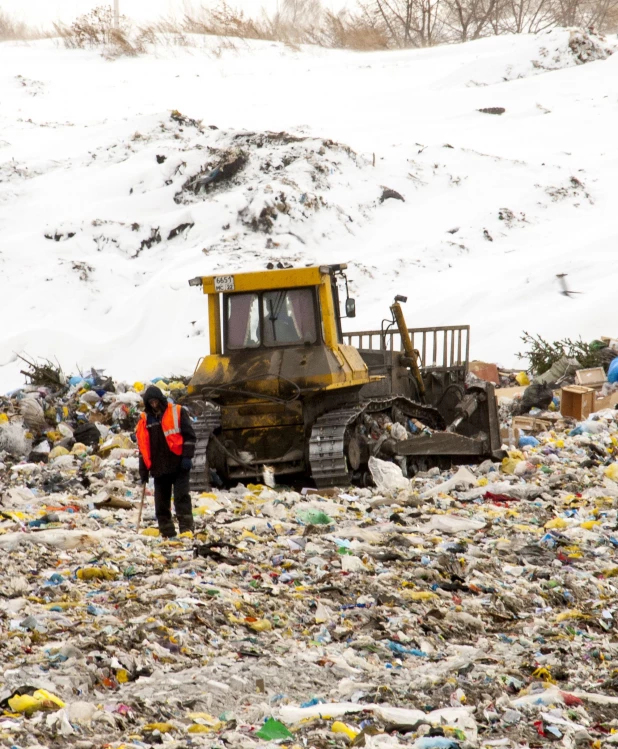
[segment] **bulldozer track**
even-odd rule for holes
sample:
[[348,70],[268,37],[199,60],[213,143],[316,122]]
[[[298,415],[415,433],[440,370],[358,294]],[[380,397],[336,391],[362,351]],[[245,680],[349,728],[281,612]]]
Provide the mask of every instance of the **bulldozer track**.
[[205,491],[211,488],[210,475],[207,456],[208,445],[211,436],[221,425],[221,412],[214,404],[199,403],[199,412],[194,418],[193,424],[196,436],[196,446],[193,461],[193,466],[190,476],[190,491]]
[[318,488],[345,484],[349,482],[349,471],[345,454],[345,432],[348,426],[360,416],[365,409],[362,405],[355,408],[345,408],[332,411],[318,418],[312,430],[309,446],[309,459],[311,467],[311,475]]
[[328,412],[317,419],[312,429],[309,445],[309,458],[312,478],[318,488],[346,485],[350,482],[351,477],[345,452],[345,432],[364,413],[378,413],[397,406],[407,417],[418,419],[435,429],[444,429],[444,422],[437,409],[417,403],[401,396],[371,399],[357,406],[339,409]]

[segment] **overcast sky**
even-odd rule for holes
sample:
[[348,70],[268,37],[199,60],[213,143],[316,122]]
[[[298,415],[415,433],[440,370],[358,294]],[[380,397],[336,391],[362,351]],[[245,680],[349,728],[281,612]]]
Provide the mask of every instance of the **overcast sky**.
[[[100,5],[111,5],[114,0],[0,0],[0,10],[6,11],[12,16],[35,25],[46,25],[55,20],[70,22],[76,17]],[[165,15],[174,15],[181,16],[192,8],[198,8],[203,5],[212,7],[218,4],[217,0],[119,0],[122,14],[141,21],[155,19]],[[247,14],[257,14],[263,8],[270,12],[276,10],[279,0],[228,0],[229,7],[242,8]],[[337,9],[346,4],[346,0],[322,0],[322,4],[326,7]]]

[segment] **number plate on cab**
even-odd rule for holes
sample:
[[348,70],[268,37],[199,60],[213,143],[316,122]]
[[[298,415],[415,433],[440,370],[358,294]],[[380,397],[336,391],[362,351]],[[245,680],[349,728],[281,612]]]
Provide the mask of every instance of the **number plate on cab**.
[[234,277],[230,275],[226,276],[218,276],[214,277],[214,285],[215,291],[220,292],[225,292],[234,291],[235,289]]

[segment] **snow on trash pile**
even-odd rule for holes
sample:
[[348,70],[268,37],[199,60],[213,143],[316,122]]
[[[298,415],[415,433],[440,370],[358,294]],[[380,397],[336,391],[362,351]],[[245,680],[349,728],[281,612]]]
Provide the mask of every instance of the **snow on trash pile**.
[[554,28],[534,34],[526,35],[522,44],[508,38],[484,40],[480,49],[491,61],[492,65],[483,65],[476,61],[471,61],[458,72],[454,73],[450,80],[466,80],[469,86],[489,86],[571,68],[589,63],[606,60],[618,50],[618,43],[613,36],[605,36],[590,29],[572,28],[568,29]]
[[[297,252],[305,245],[345,233],[347,224],[361,225],[379,204],[382,189],[373,178],[371,164],[344,144],[296,133],[225,130],[205,125],[176,111],[151,120],[150,126],[136,136],[97,149],[96,159],[107,166],[108,189],[116,188],[119,193],[128,191],[144,205],[166,205],[166,210],[129,221],[93,214],[89,219],[76,222],[61,214],[43,230],[47,240],[66,243],[66,250],[97,248],[99,252],[134,259],[187,243],[202,243],[208,255],[226,253],[227,263],[263,248],[267,234],[266,247],[276,251],[272,259],[282,259],[281,251],[292,252],[286,259],[298,260]],[[92,272],[83,267],[84,280],[88,280]],[[83,171],[84,185],[90,180],[89,172]],[[132,170],[132,178],[127,186],[127,170]],[[351,182],[355,182],[355,191],[348,189]]]
[[[404,480],[398,465],[378,465],[375,488],[342,487],[326,490],[250,484],[193,495],[196,534],[165,541],[158,536],[151,495],[147,499],[142,530],[136,533],[139,488],[133,432],[145,383],[121,383],[95,372],[61,387],[31,385],[0,401],[0,422],[28,436],[24,454],[0,450],[0,550],[3,556],[4,584],[0,590],[0,705],[0,739],[8,746],[158,746],[260,746],[278,741],[290,746],[412,746],[418,749],[452,749],[535,746],[550,740],[610,747],[617,699],[616,662],[618,478],[615,459],[618,434],[615,411],[598,412],[581,425],[552,413],[551,428],[500,461],[423,472]],[[184,382],[157,379],[169,397],[183,398]],[[26,399],[35,399],[41,409],[21,408]]]

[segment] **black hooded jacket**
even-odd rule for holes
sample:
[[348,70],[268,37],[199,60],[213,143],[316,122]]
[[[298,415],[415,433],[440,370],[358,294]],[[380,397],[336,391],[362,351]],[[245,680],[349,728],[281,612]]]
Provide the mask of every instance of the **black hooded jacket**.
[[[140,454],[139,470],[141,481],[147,481],[149,473],[155,478],[170,474],[177,474],[180,470],[181,458],[192,458],[194,454],[196,438],[189,414],[185,408],[181,409],[180,429],[183,439],[183,448],[181,457],[173,454],[169,448],[161,426],[161,419],[168,405],[167,399],[159,388],[151,385],[146,390],[143,397],[147,419],[147,426],[150,439],[151,465],[149,472]],[[149,401],[155,399],[161,403],[161,414],[157,416],[149,405]]]

